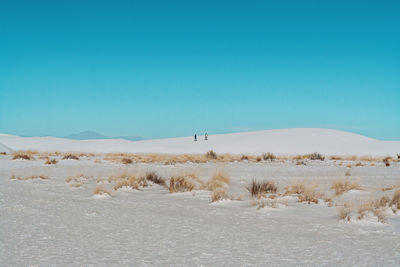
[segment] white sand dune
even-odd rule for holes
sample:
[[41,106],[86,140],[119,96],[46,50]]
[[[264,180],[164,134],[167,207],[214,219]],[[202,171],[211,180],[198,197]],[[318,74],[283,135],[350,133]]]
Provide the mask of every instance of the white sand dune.
[[12,149],[11,149],[8,147],[0,143],[0,153],[4,152],[8,154],[13,152]]
[[329,155],[361,155],[382,156],[389,155],[393,156],[400,152],[400,141],[382,141],[352,133],[330,129],[308,128],[269,130],[228,134],[210,135],[209,140],[205,141],[203,136],[199,136],[198,141],[194,142],[192,136],[175,138],[148,140],[134,142],[120,139],[80,140],[74,140],[51,137],[21,137],[4,134],[0,134],[0,142],[14,150],[60,151],[65,152],[89,152],[100,153],[119,152],[142,153],[204,153],[211,149],[219,153],[233,153],[238,154],[245,153],[256,154],[254,153],[272,152],[278,154],[286,154],[290,155],[317,152]]

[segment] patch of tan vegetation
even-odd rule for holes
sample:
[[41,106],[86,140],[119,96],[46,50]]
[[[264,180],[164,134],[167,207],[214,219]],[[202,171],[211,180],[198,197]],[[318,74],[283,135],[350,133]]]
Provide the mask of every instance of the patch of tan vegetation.
[[217,153],[212,150],[208,151],[206,154],[206,158],[210,160],[214,160],[218,159],[218,157]]
[[17,180],[27,180],[40,179],[45,180],[50,178],[46,175],[35,175],[23,177],[21,176],[15,176],[14,174],[12,175],[11,175],[10,179]]
[[140,190],[140,189],[148,186],[149,184],[145,176],[138,176],[134,174],[124,173],[120,173],[122,174],[114,175],[109,177],[108,180],[111,184],[111,182],[115,183],[114,187],[114,191],[124,187],[128,187],[133,189]]
[[188,176],[184,176],[183,175],[179,176],[174,176],[170,178],[170,180],[169,189],[170,193],[182,192],[186,192],[191,191],[195,188],[195,184],[192,177]]
[[66,153],[68,154],[64,154],[64,157],[63,155],[62,160],[66,160],[70,159],[75,160],[79,160],[79,156],[78,154]]
[[164,178],[163,178],[155,172],[150,172],[146,173],[146,179],[151,182],[162,186],[166,186],[166,182]]
[[351,190],[361,190],[361,188],[357,181],[351,182],[350,180],[346,179],[347,180],[339,179],[335,181],[334,182],[331,187],[331,189],[335,190],[335,195],[338,196],[342,195],[342,194],[347,192]]
[[318,203],[320,199],[324,198],[324,194],[321,192],[317,191],[319,185],[315,184],[305,184],[307,183],[300,181],[298,181],[286,187],[285,195],[295,195],[299,198],[299,202],[307,202],[308,204],[313,203]]
[[121,163],[127,165],[128,164],[132,164],[133,163],[132,159],[128,158],[122,158],[121,161]]
[[14,152],[13,154],[13,158],[11,159],[15,160],[19,160],[17,159],[24,160],[32,160],[33,158],[33,156],[27,153],[21,152]]
[[339,218],[340,220],[344,220],[348,222],[352,221],[351,220],[351,211],[352,205],[348,203],[344,203],[344,205],[340,207],[338,211],[339,213]]
[[269,153],[263,153],[262,156],[263,160],[268,161],[268,160],[272,162],[273,161],[277,158],[276,157],[273,153],[267,152]]
[[400,210],[400,190],[396,190],[393,195],[391,200],[390,201],[389,205],[393,207],[393,206],[395,207],[394,211],[399,210]]
[[376,216],[379,222],[384,223],[385,221],[385,217],[384,212],[388,203],[389,203],[390,199],[385,194],[381,199],[377,200],[372,200],[367,202],[360,205],[358,212],[359,216],[358,217],[359,220],[363,219],[366,215],[367,212],[371,212],[374,216]]
[[45,162],[46,165],[53,165],[57,164],[57,160],[55,159],[47,159]]
[[265,180],[261,181],[253,180],[249,186],[247,188],[253,198],[254,197],[259,198],[264,197],[269,193],[276,193],[277,191],[277,187],[273,181],[267,181]]
[[221,171],[216,171],[213,175],[211,179],[207,182],[207,189],[211,191],[211,201],[213,202],[229,198],[228,193],[228,188],[227,188],[230,182],[231,178]]
[[70,187],[80,187],[84,184],[86,183],[89,178],[89,177],[83,174],[77,174],[79,175],[69,176],[67,177],[65,181],[69,184]]
[[108,190],[102,186],[97,185],[95,188],[94,192],[92,193],[95,195],[106,195],[111,196],[111,192],[112,191]]
[[383,159],[383,162],[387,168],[388,166],[389,168],[390,164],[391,160],[392,162],[392,158],[391,157],[387,157]]

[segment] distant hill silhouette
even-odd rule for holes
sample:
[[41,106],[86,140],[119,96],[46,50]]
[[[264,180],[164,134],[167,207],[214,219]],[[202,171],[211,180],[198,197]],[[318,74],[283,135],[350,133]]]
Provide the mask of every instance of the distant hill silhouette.
[[144,138],[140,136],[125,136],[109,137],[105,136],[94,131],[83,131],[83,132],[72,134],[69,135],[64,138],[78,140],[104,139],[123,139],[131,141],[135,141],[144,140]]

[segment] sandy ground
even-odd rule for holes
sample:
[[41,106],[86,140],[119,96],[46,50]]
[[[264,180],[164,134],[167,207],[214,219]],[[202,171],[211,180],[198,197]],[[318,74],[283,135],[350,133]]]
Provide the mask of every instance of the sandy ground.
[[[331,161],[311,161],[305,166],[296,166],[293,162],[279,163],[248,163],[244,162],[165,165],[159,164],[137,164],[125,165],[109,162],[94,163],[94,159],[64,160],[53,166],[44,165],[44,160],[27,161],[11,160],[11,156],[0,156],[0,265],[104,265],[204,265],[208,266],[279,265],[327,265],[398,266],[400,262],[400,215],[388,213],[384,224],[372,217],[349,223],[338,220],[338,206],[328,207],[325,203],[307,204],[290,201],[287,207],[257,209],[252,205],[246,187],[253,178],[275,180],[280,192],[293,181],[304,180],[315,183],[328,195],[334,193],[329,188],[335,179],[345,177],[346,170],[351,172],[350,179],[359,182],[363,190],[350,192],[334,199],[335,204],[340,205],[347,201],[356,203],[383,195],[380,188],[400,183],[400,163],[393,163],[389,168],[382,165],[347,168]],[[216,170],[222,170],[232,178],[228,191],[233,197],[244,196],[242,201],[224,201],[211,203],[209,191],[170,194],[166,188],[156,185],[146,188],[142,191],[113,191],[110,198],[100,198],[92,196],[97,178],[123,172],[144,173],[149,170],[157,172],[168,179],[171,175],[194,172],[203,180],[208,180]],[[65,182],[66,176],[84,174],[91,177],[81,188],[72,188]],[[49,179],[44,180],[38,179],[23,181],[9,179],[13,174],[17,176],[48,175]],[[391,196],[394,191],[387,191],[386,195]],[[106,182],[105,187],[112,188]]]

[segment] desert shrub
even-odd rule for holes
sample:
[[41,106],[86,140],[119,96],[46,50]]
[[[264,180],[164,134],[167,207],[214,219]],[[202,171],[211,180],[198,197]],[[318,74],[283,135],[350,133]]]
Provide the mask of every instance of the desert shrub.
[[46,160],[45,164],[48,165],[53,165],[57,164],[57,160],[55,159],[50,159],[52,160],[49,159],[47,160]]
[[0,152],[0,155],[7,155],[7,153],[5,152]]
[[264,153],[262,154],[263,160],[266,160],[264,161],[270,160],[271,162],[275,160],[276,158],[277,157],[273,154],[269,152],[268,153]]
[[13,156],[13,160],[19,159],[26,160],[30,160],[33,158],[30,155],[22,152],[16,152],[18,153],[14,153]]
[[27,180],[40,179],[45,180],[49,178],[47,175],[35,175],[23,177],[19,176],[11,175],[10,179],[21,180]]
[[276,193],[277,191],[277,187],[273,181],[258,181],[254,179],[251,183],[247,188],[247,189],[250,193],[252,197],[256,197],[258,198],[268,193]]
[[315,152],[309,155],[309,157],[310,160],[320,160],[322,161],[326,158],[320,154],[316,152]]
[[240,160],[242,161],[245,160],[249,160],[249,156],[245,155],[242,155]]
[[395,191],[393,195],[389,205],[391,206],[395,206],[396,209],[400,209],[400,190],[396,190],[398,191]]
[[128,158],[122,158],[121,161],[121,163],[127,165],[128,164],[132,164],[133,160],[132,162],[132,159]]
[[343,158],[339,156],[332,156],[331,155],[330,160],[343,160]]
[[352,182],[351,183],[348,179],[344,180],[341,179],[337,180],[332,184],[331,189],[335,190],[335,195],[338,196],[343,194],[344,193],[354,189],[360,190],[361,188],[359,184],[356,181]]
[[206,158],[209,159],[213,160],[218,158],[218,157],[217,153],[212,150],[208,151],[206,154]]
[[156,173],[154,172],[149,172],[146,174],[146,178],[149,182],[150,181],[154,183],[157,184],[164,186],[166,185],[166,183],[164,179]]
[[351,215],[351,207],[347,204],[345,202],[344,206],[340,207],[338,211],[339,213],[339,218],[340,220],[344,220],[350,222],[351,220],[350,213]]
[[259,156],[257,156],[256,159],[257,162],[261,162],[262,158]]
[[390,166],[390,161],[393,159],[391,157],[387,157],[383,159],[383,162],[387,168],[388,167]]
[[195,186],[191,178],[187,176],[174,176],[170,178],[170,183],[169,187],[170,193],[179,192],[184,192],[191,191],[193,190]]
[[360,162],[359,162],[354,166],[359,167],[363,166],[364,165]]
[[349,170],[347,170],[345,174],[345,176],[351,176],[351,174]]
[[305,165],[307,164],[303,161],[302,160],[298,160],[297,162],[296,160],[296,164],[297,166],[301,165]]
[[315,185],[307,185],[303,182],[296,182],[286,187],[286,190],[285,195],[290,195],[294,194],[298,196],[299,202],[302,202],[315,203],[317,204],[320,198],[321,200],[324,196],[322,193],[317,191],[317,186]]
[[103,187],[98,185],[95,188],[95,189],[93,193],[95,195],[101,195],[106,194],[110,196],[111,196],[111,192]]
[[65,154],[62,159],[64,160],[71,159],[75,160],[79,160],[79,157],[77,155],[68,153],[69,154]]
[[114,191],[124,187],[130,187],[130,188],[139,190],[141,188],[148,186],[148,182],[146,178],[147,177],[140,176],[138,177],[132,174],[123,173],[115,176],[110,176],[108,179],[109,182],[113,182],[115,183],[114,187]]
[[211,201],[214,202],[229,198],[228,197],[227,190],[227,188],[223,187],[219,187],[212,190],[211,195]]
[[79,187],[83,185],[89,178],[88,176],[81,174],[77,174],[79,175],[72,176],[68,176],[66,179],[66,183],[67,183],[72,187]]
[[215,189],[220,187],[224,187],[230,183],[230,177],[220,171],[216,172],[215,172],[210,180],[207,184],[207,189],[211,191]]
[[387,196],[383,196],[380,200],[373,200],[366,203],[363,203],[359,208],[358,212],[359,214],[358,219],[360,220],[364,218],[367,212],[371,212],[374,216],[376,216],[379,222],[385,222],[385,219],[384,210],[389,200]]

